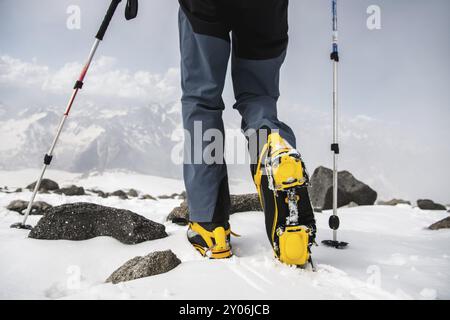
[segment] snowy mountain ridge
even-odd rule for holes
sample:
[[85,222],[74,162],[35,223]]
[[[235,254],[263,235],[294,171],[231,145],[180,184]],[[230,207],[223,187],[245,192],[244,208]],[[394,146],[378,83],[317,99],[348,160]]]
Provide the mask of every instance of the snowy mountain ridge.
[[[100,106],[87,102],[73,111],[67,121],[55,151],[55,158],[52,165],[55,169],[63,169],[67,171],[80,172],[104,171],[108,169],[125,169],[142,173],[172,176],[179,174],[179,169],[170,160],[170,152],[154,152],[161,149],[170,150],[176,142],[172,138],[173,133],[181,124],[179,113],[174,111],[177,103],[172,103],[164,105],[155,103],[139,107],[122,107]],[[1,105],[0,136],[2,137],[0,145],[0,169],[10,170],[40,167],[43,156],[50,146],[60,120],[62,111],[60,107],[38,108],[31,108],[24,110],[19,110]]]

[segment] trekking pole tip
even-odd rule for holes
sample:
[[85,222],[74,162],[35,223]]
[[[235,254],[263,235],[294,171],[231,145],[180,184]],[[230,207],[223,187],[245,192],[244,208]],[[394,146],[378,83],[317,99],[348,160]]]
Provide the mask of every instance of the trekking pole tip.
[[31,225],[27,225],[23,223],[19,222],[20,223],[15,223],[11,225],[10,224],[10,228],[21,229],[27,230],[31,230],[33,227]]
[[322,240],[324,241],[320,242],[326,246],[331,247],[338,249],[343,249],[347,247],[348,245],[348,243],[347,242],[331,240]]

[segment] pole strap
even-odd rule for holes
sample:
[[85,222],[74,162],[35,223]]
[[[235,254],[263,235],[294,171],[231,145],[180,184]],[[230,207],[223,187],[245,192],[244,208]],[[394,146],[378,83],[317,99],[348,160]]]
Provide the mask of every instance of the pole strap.
[[332,150],[335,154],[339,154],[340,152],[339,145],[338,143],[334,143],[332,144],[331,145],[331,152]]
[[338,230],[340,223],[339,217],[336,215],[331,215],[329,219],[329,227],[333,230]]
[[333,51],[330,55],[330,59],[336,62],[339,62],[339,55],[338,51]]
[[127,0],[127,2],[125,12],[125,16],[126,20],[129,20],[133,19],[137,16],[138,10],[138,0]]
[[118,5],[120,4],[121,0],[112,0],[112,1],[108,9],[103,21],[97,34],[96,37],[99,40],[103,40],[103,38],[105,34],[111,20],[116,10]]
[[77,80],[75,83],[74,87],[72,88],[75,89],[82,89],[84,83],[82,82],[84,81]]
[[45,154],[44,159],[44,164],[46,165],[50,165],[51,162],[53,157],[52,155]]

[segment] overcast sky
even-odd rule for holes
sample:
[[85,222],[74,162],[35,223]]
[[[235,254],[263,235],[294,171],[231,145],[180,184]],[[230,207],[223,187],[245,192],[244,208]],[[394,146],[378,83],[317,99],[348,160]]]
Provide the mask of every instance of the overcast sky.
[[[340,98],[342,133],[342,167],[354,172],[357,177],[372,184],[382,194],[410,198],[428,197],[450,204],[450,131],[448,123],[450,118],[450,18],[450,0],[340,0],[339,5],[339,18],[341,61],[340,68]],[[25,0],[0,0],[0,102],[21,107],[40,104],[27,95],[30,89],[22,83],[39,84],[43,72],[55,82],[40,88],[46,95],[45,103],[63,104],[58,92],[67,74],[75,74],[86,56],[109,1]],[[330,166],[332,157],[329,148],[331,133],[331,63],[329,59],[331,33],[330,0],[290,0],[290,41],[288,55],[282,72],[280,110],[280,117],[295,128],[299,142],[299,148],[312,168],[320,164]],[[127,23],[123,16],[123,4],[114,19],[98,52],[103,62],[94,72],[120,75],[130,88],[120,97],[128,98],[136,92],[142,103],[178,95],[178,75],[179,60],[176,0],[141,0],[138,18]],[[369,31],[366,25],[368,5],[378,5],[381,9],[381,29]],[[81,10],[81,29],[69,30],[66,26],[68,15],[65,10],[71,5],[78,5]],[[239,121],[237,113],[232,110],[232,90],[228,80],[224,95],[229,107],[226,113],[227,124],[232,126]],[[149,79],[149,85],[133,91],[134,85],[139,86],[139,79]],[[158,89],[150,89],[154,82],[158,84]]]

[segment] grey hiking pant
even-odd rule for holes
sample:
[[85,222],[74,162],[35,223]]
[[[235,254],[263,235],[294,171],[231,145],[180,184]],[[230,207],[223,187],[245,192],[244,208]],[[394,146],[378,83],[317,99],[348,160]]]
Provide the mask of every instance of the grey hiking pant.
[[230,200],[225,160],[212,163],[204,161],[202,154],[211,142],[204,139],[203,134],[207,129],[217,129],[224,135],[224,127],[222,116],[224,105],[222,94],[230,53],[232,57],[232,74],[233,86],[236,102],[234,106],[242,117],[241,127],[244,132],[250,129],[257,130],[264,128],[277,131],[295,148],[295,137],[291,129],[277,118],[277,102],[279,95],[279,71],[285,57],[288,39],[287,32],[287,0],[179,0],[181,7],[179,13],[179,25],[181,60],[182,108],[183,125],[186,131],[183,172],[191,221],[200,222],[228,222],[230,207]]

